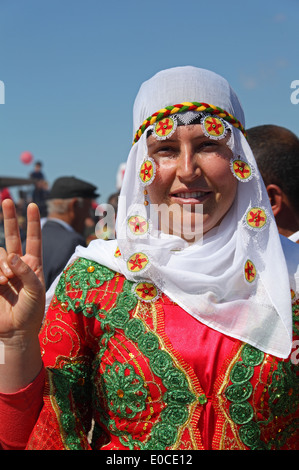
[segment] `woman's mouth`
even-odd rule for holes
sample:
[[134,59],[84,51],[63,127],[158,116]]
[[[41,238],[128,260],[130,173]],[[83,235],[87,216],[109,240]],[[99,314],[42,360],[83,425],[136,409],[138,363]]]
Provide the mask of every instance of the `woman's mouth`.
[[212,192],[210,191],[183,191],[181,192],[177,192],[170,195],[173,201],[174,202],[182,204],[197,204],[202,203],[209,197]]

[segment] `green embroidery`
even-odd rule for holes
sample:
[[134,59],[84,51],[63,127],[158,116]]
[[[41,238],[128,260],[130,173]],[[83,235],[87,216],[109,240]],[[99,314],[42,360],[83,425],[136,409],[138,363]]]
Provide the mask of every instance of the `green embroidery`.
[[236,383],[232,385],[227,388],[225,393],[227,398],[231,401],[235,403],[239,404],[246,400],[251,396],[253,388],[250,382],[246,382],[241,384],[236,384]]
[[264,358],[264,353],[261,351],[253,347],[246,343],[242,350],[242,355],[243,363],[247,366],[257,366],[261,364]]
[[102,379],[104,389],[107,395],[107,401],[110,409],[119,417],[134,418],[138,412],[143,411],[146,407],[146,402],[147,392],[144,386],[143,379],[138,375],[137,375],[132,365],[127,364],[123,364],[116,361],[110,366],[106,366]]
[[[115,273],[93,262],[80,258],[66,272],[65,279],[61,279],[56,290],[57,297],[61,302],[65,302],[68,310],[72,310],[77,314],[81,313],[88,317],[93,317],[100,322],[103,333],[100,339],[99,352],[93,364],[93,375],[92,380],[96,381],[99,366],[110,340],[114,336],[116,328],[123,330],[128,339],[137,343],[139,349],[149,360],[149,364],[154,374],[161,378],[167,391],[162,398],[166,405],[161,414],[161,421],[153,425],[151,435],[147,442],[143,443],[133,439],[129,432],[117,429],[117,424],[101,406],[98,397],[94,397],[95,406],[99,409],[102,421],[109,431],[119,437],[120,442],[129,449],[152,450],[162,450],[174,444],[177,438],[179,426],[183,425],[189,417],[188,406],[198,398],[189,389],[189,384],[183,372],[176,368],[169,353],[161,349],[158,337],[152,332],[147,330],[141,319],[131,318],[129,313],[136,305],[138,300],[132,291],[132,282],[126,280],[123,285],[123,289],[116,299],[116,305],[107,312],[98,308],[95,304],[86,302],[88,290],[92,287],[97,287],[112,279]],[[108,407],[114,412],[117,417],[131,419],[146,409],[147,392],[142,379],[135,371],[133,366],[115,361],[112,365],[106,366],[101,378],[101,384],[106,393]],[[68,296],[65,288],[67,283],[71,283],[72,288],[82,292],[80,299],[73,299]]]
[[126,323],[129,319],[129,314],[128,310],[124,307],[116,307],[111,309],[107,315],[105,322],[105,323],[109,323],[113,328],[123,328]]
[[164,409],[161,413],[162,421],[171,424],[178,426],[179,426],[185,423],[188,418],[188,412],[187,408],[180,406],[182,405],[170,404],[169,406]]
[[240,437],[243,442],[249,447],[255,446],[256,443],[260,441],[260,433],[261,435],[260,429],[257,423],[253,422],[248,423],[250,424],[246,424],[240,427],[239,432]]
[[185,375],[181,370],[172,368],[167,370],[164,375],[164,384],[167,389],[184,389],[188,388],[188,383]]
[[253,387],[249,381],[252,377],[254,372],[254,367],[261,364],[264,357],[264,353],[253,347],[247,344],[243,347],[241,355],[242,361],[236,363],[233,367],[230,376],[232,383],[225,391],[225,396],[231,403],[229,408],[229,412],[233,421],[240,426],[239,431],[239,435],[241,440],[245,445],[254,450],[265,450],[273,448],[279,449],[284,445],[287,439],[294,431],[296,427],[295,422],[288,426],[267,444],[261,441],[261,427],[271,423],[277,416],[286,416],[292,413],[297,409],[298,403],[298,382],[294,365],[289,362],[278,362],[277,370],[272,374],[272,381],[268,388],[270,415],[267,421],[253,421],[254,415],[253,408],[247,401],[252,395]]
[[135,342],[137,342],[139,337],[145,333],[145,328],[143,323],[139,320],[135,318],[131,318],[127,323],[125,327],[124,331],[127,337],[131,340]]
[[245,364],[241,362],[237,362],[239,363],[236,363],[232,370],[231,375],[230,377],[232,382],[238,384],[242,384],[248,382],[252,377],[254,372],[254,368]]
[[291,362],[284,362],[282,361],[278,363],[277,370],[273,373],[272,382],[269,387],[269,406],[274,416],[285,416],[295,412],[298,405],[299,385],[294,366]]
[[138,345],[140,349],[147,357],[151,357],[157,350],[158,352],[159,345],[159,341],[157,337],[154,333],[148,332],[142,336],[139,340]]
[[299,312],[299,302],[298,300],[294,302],[292,306],[293,326],[294,335],[299,336],[299,316],[298,318]]
[[78,289],[82,290],[84,299],[86,298],[86,294],[89,289],[101,286],[104,282],[113,278],[115,273],[109,269],[90,260],[83,258],[78,258],[73,264],[71,269],[67,269],[65,279],[66,283],[70,282],[73,289]]
[[253,410],[251,405],[247,402],[243,403],[231,403],[229,411],[231,416],[234,422],[238,424],[245,424],[252,420],[253,416]]
[[[174,444],[176,440],[177,436],[177,427],[171,424],[167,423],[161,423],[163,422],[156,424],[153,428],[152,434],[152,438],[154,442],[154,446],[155,448],[164,449]],[[147,450],[153,448],[151,447],[145,447]]]
[[[101,286],[105,282],[110,280],[114,277],[115,273],[109,269],[89,260],[83,258],[79,258],[68,268],[65,270],[64,275],[61,276],[55,292],[57,298],[60,302],[65,304],[68,311],[71,310],[75,313],[82,313],[87,317],[95,317],[99,319],[99,308],[93,303],[87,303],[86,300],[87,294],[89,289]],[[81,297],[73,299],[66,294],[66,284],[69,282],[74,290],[81,290]]]
[[[63,438],[66,447],[71,450],[78,450],[82,449],[80,437],[80,430],[77,432],[77,419],[81,423],[85,423],[85,417],[79,413],[79,408],[73,403],[81,404],[83,414],[84,412],[84,403],[87,404],[90,398],[91,393],[90,372],[89,367],[82,363],[69,363],[58,369],[50,368],[49,372],[55,387],[55,399],[61,411],[59,418],[62,427],[64,431]],[[89,428],[84,431],[88,432]]]

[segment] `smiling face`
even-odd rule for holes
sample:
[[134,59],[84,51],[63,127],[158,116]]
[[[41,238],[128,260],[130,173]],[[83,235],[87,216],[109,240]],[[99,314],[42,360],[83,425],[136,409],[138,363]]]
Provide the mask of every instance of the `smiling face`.
[[[158,141],[154,135],[149,136],[147,140],[149,156],[155,160],[157,168],[155,180],[148,186],[148,193],[152,204],[165,204],[169,207],[175,207],[173,214],[174,219],[180,219],[179,227],[187,211],[191,216],[191,227],[193,232],[201,222],[203,234],[218,225],[233,203],[237,188],[237,180],[233,175],[230,169],[230,159],[233,154],[226,144],[230,134],[220,140],[213,140],[205,135],[200,124],[184,126],[178,126],[176,130],[168,139]],[[162,221],[161,230],[186,238],[177,231],[175,223],[171,228],[164,226]],[[203,217],[198,217],[197,208],[202,204]]]

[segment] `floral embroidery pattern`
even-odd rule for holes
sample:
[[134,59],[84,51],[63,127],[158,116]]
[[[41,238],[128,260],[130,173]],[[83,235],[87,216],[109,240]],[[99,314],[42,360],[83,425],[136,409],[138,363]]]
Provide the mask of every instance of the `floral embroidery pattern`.
[[249,164],[239,159],[235,160],[233,160],[231,164],[231,168],[233,173],[237,178],[238,180],[243,181],[248,181],[252,178],[252,173],[251,168]]
[[148,232],[149,225],[147,221],[144,217],[137,215],[134,216],[131,216],[128,220],[128,225],[130,229],[131,232],[135,235],[142,235]]
[[142,282],[135,284],[133,287],[133,292],[136,296],[138,298],[146,302],[151,302],[155,300],[159,297],[159,292],[156,286],[151,283],[147,282]]
[[144,386],[143,380],[135,371],[132,365],[128,364],[123,364],[116,361],[110,366],[106,366],[103,376],[103,388],[105,389],[107,396],[107,401],[110,408],[115,414],[121,417],[134,418],[138,413],[146,408],[146,402],[147,392]]
[[[114,277],[115,273],[108,268],[102,266],[97,263],[87,259],[79,258],[73,263],[72,268],[65,271],[65,277],[61,276],[56,289],[56,294],[61,300],[61,304],[69,310],[71,309],[76,313],[83,311],[86,316],[93,316],[97,311],[95,304],[86,302],[87,293],[90,288],[95,288],[101,286],[105,281],[110,280]],[[74,290],[80,288],[82,292],[80,299],[73,299],[68,296],[65,296],[65,286],[68,282]]]
[[156,138],[161,139],[165,139],[169,137],[173,134],[176,129],[177,125],[177,121],[173,118],[169,117],[166,117],[155,124],[154,129],[154,131]]
[[254,229],[260,229],[264,227],[267,221],[267,217],[266,213],[263,209],[258,207],[254,207],[249,210],[246,215],[246,221],[249,227],[253,228]]
[[139,177],[143,185],[147,185],[151,183],[153,180],[155,176],[156,166],[155,168],[155,163],[152,159],[148,158],[142,163],[139,173]]
[[225,137],[226,133],[226,128],[224,122],[221,118],[208,116],[204,118],[203,123],[203,129],[206,136],[216,139],[220,139]]
[[256,269],[253,263],[249,260],[247,260],[245,264],[244,272],[246,281],[250,283],[251,283],[255,280],[256,276]]
[[134,272],[138,272],[142,270],[146,267],[149,262],[148,256],[143,253],[139,252],[132,255],[127,262],[127,266],[129,271]]

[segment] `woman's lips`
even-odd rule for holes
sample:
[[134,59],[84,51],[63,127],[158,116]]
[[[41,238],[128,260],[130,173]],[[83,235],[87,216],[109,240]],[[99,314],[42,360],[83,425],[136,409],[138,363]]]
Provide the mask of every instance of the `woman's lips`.
[[212,192],[210,191],[182,191],[184,192],[180,192],[172,193],[170,196],[173,202],[179,203],[182,204],[195,204],[202,203],[209,197]]

